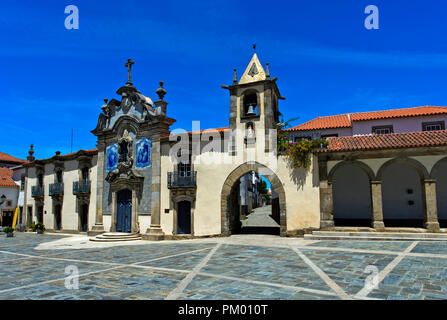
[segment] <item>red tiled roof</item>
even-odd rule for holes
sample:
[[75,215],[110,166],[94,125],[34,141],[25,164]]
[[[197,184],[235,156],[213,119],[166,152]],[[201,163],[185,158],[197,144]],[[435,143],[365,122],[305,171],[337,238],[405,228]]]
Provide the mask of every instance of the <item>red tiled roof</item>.
[[[215,132],[221,133],[226,131],[229,130],[229,127],[219,127],[221,128],[206,129],[198,131],[193,131],[185,132],[183,133],[194,134],[199,134]],[[165,135],[160,138],[163,140],[169,140],[170,135]],[[171,132],[172,135],[177,135],[175,134],[174,134]],[[181,134],[180,132],[179,134]]]
[[63,155],[54,155],[53,157],[45,159],[38,159],[34,160],[39,162],[42,161],[50,161],[48,160],[58,159],[63,160],[63,159],[78,155],[81,153],[95,153],[99,150],[97,149],[95,149],[85,150],[82,149],[76,152]]
[[8,154],[1,152],[0,153],[0,162],[2,161],[9,162],[24,163],[27,161],[12,156]]
[[327,139],[329,143],[328,148],[324,149],[319,149],[318,152],[330,152],[353,151],[361,151],[387,149],[409,148],[422,147],[447,146],[447,130],[443,130],[441,131],[428,131],[422,132],[400,133],[377,135],[373,134],[369,135],[355,136],[335,137]]
[[337,115],[333,116],[319,117],[292,128],[285,130],[288,131],[298,131],[317,130],[333,128],[347,128],[352,127],[352,121],[362,121],[383,119],[400,118],[407,117],[424,116],[444,114],[447,114],[447,107],[433,106],[423,106],[421,107],[386,110],[381,111],[365,112]]
[[373,120],[382,119],[397,118],[406,117],[423,116],[443,114],[447,114],[447,107],[433,106],[421,106],[423,107],[408,108],[388,110],[381,111],[367,112],[363,112],[350,114],[352,121],[358,121]]
[[2,167],[0,167],[0,187],[17,187],[18,189],[18,185],[14,182],[12,178],[13,174],[13,171],[10,169]]
[[204,129],[205,130],[196,131],[192,131],[188,132],[189,134],[193,133],[195,134],[200,133],[200,134],[204,133],[215,132],[223,132],[229,130],[229,127],[219,127],[221,128]]
[[351,122],[347,113],[342,115],[328,116],[324,117],[320,117],[316,118],[297,126],[286,130],[287,131],[299,131],[316,130],[320,129],[339,128],[347,128],[351,127]]

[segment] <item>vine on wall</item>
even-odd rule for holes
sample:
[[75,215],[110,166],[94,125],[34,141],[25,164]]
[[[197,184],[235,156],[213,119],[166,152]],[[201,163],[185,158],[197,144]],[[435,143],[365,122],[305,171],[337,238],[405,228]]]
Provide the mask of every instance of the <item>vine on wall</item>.
[[295,142],[289,141],[288,134],[284,129],[290,126],[290,122],[297,119],[292,119],[284,123],[283,122],[278,125],[277,134],[278,140],[277,144],[278,148],[278,152],[284,154],[288,156],[293,168],[309,168],[311,164],[311,155],[318,149],[323,148],[327,148],[329,142],[324,138],[320,138],[312,140],[303,140]]

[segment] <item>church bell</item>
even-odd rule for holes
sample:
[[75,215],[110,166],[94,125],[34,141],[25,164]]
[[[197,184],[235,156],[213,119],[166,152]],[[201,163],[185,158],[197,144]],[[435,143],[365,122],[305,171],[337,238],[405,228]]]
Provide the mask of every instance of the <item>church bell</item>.
[[250,104],[248,107],[248,110],[246,115],[248,116],[252,116],[256,115],[254,111],[254,104]]

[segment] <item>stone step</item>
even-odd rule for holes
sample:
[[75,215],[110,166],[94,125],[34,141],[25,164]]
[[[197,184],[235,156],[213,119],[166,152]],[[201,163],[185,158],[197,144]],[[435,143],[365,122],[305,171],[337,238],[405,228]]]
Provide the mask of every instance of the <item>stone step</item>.
[[406,238],[384,237],[367,237],[345,236],[325,236],[319,235],[321,236],[309,235],[304,235],[304,239],[307,240],[344,240],[348,241],[352,240],[377,241],[447,241],[447,239],[433,238],[422,238],[418,239],[412,238]]
[[339,237],[341,236],[346,237],[369,238],[395,238],[399,239],[403,238],[412,239],[420,239],[429,238],[436,239],[447,240],[447,233],[430,233],[426,232],[422,233],[395,232],[345,232],[339,231],[341,232],[335,231],[313,231],[312,234],[314,236],[332,236]]
[[125,233],[104,233],[89,239],[90,241],[105,242],[112,242],[127,241],[131,241],[142,240],[142,238],[139,234]]
[[104,233],[97,236],[104,238],[129,238],[134,237],[138,234],[124,233]]

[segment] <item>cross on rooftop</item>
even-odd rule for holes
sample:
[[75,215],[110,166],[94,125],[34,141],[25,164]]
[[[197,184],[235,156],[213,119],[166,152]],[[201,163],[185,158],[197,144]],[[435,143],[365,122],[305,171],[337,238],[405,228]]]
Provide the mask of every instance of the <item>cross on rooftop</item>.
[[128,61],[125,65],[128,69],[128,80],[126,84],[127,85],[131,86],[133,85],[131,81],[131,71],[132,65],[136,62],[132,61],[134,60],[128,59]]

